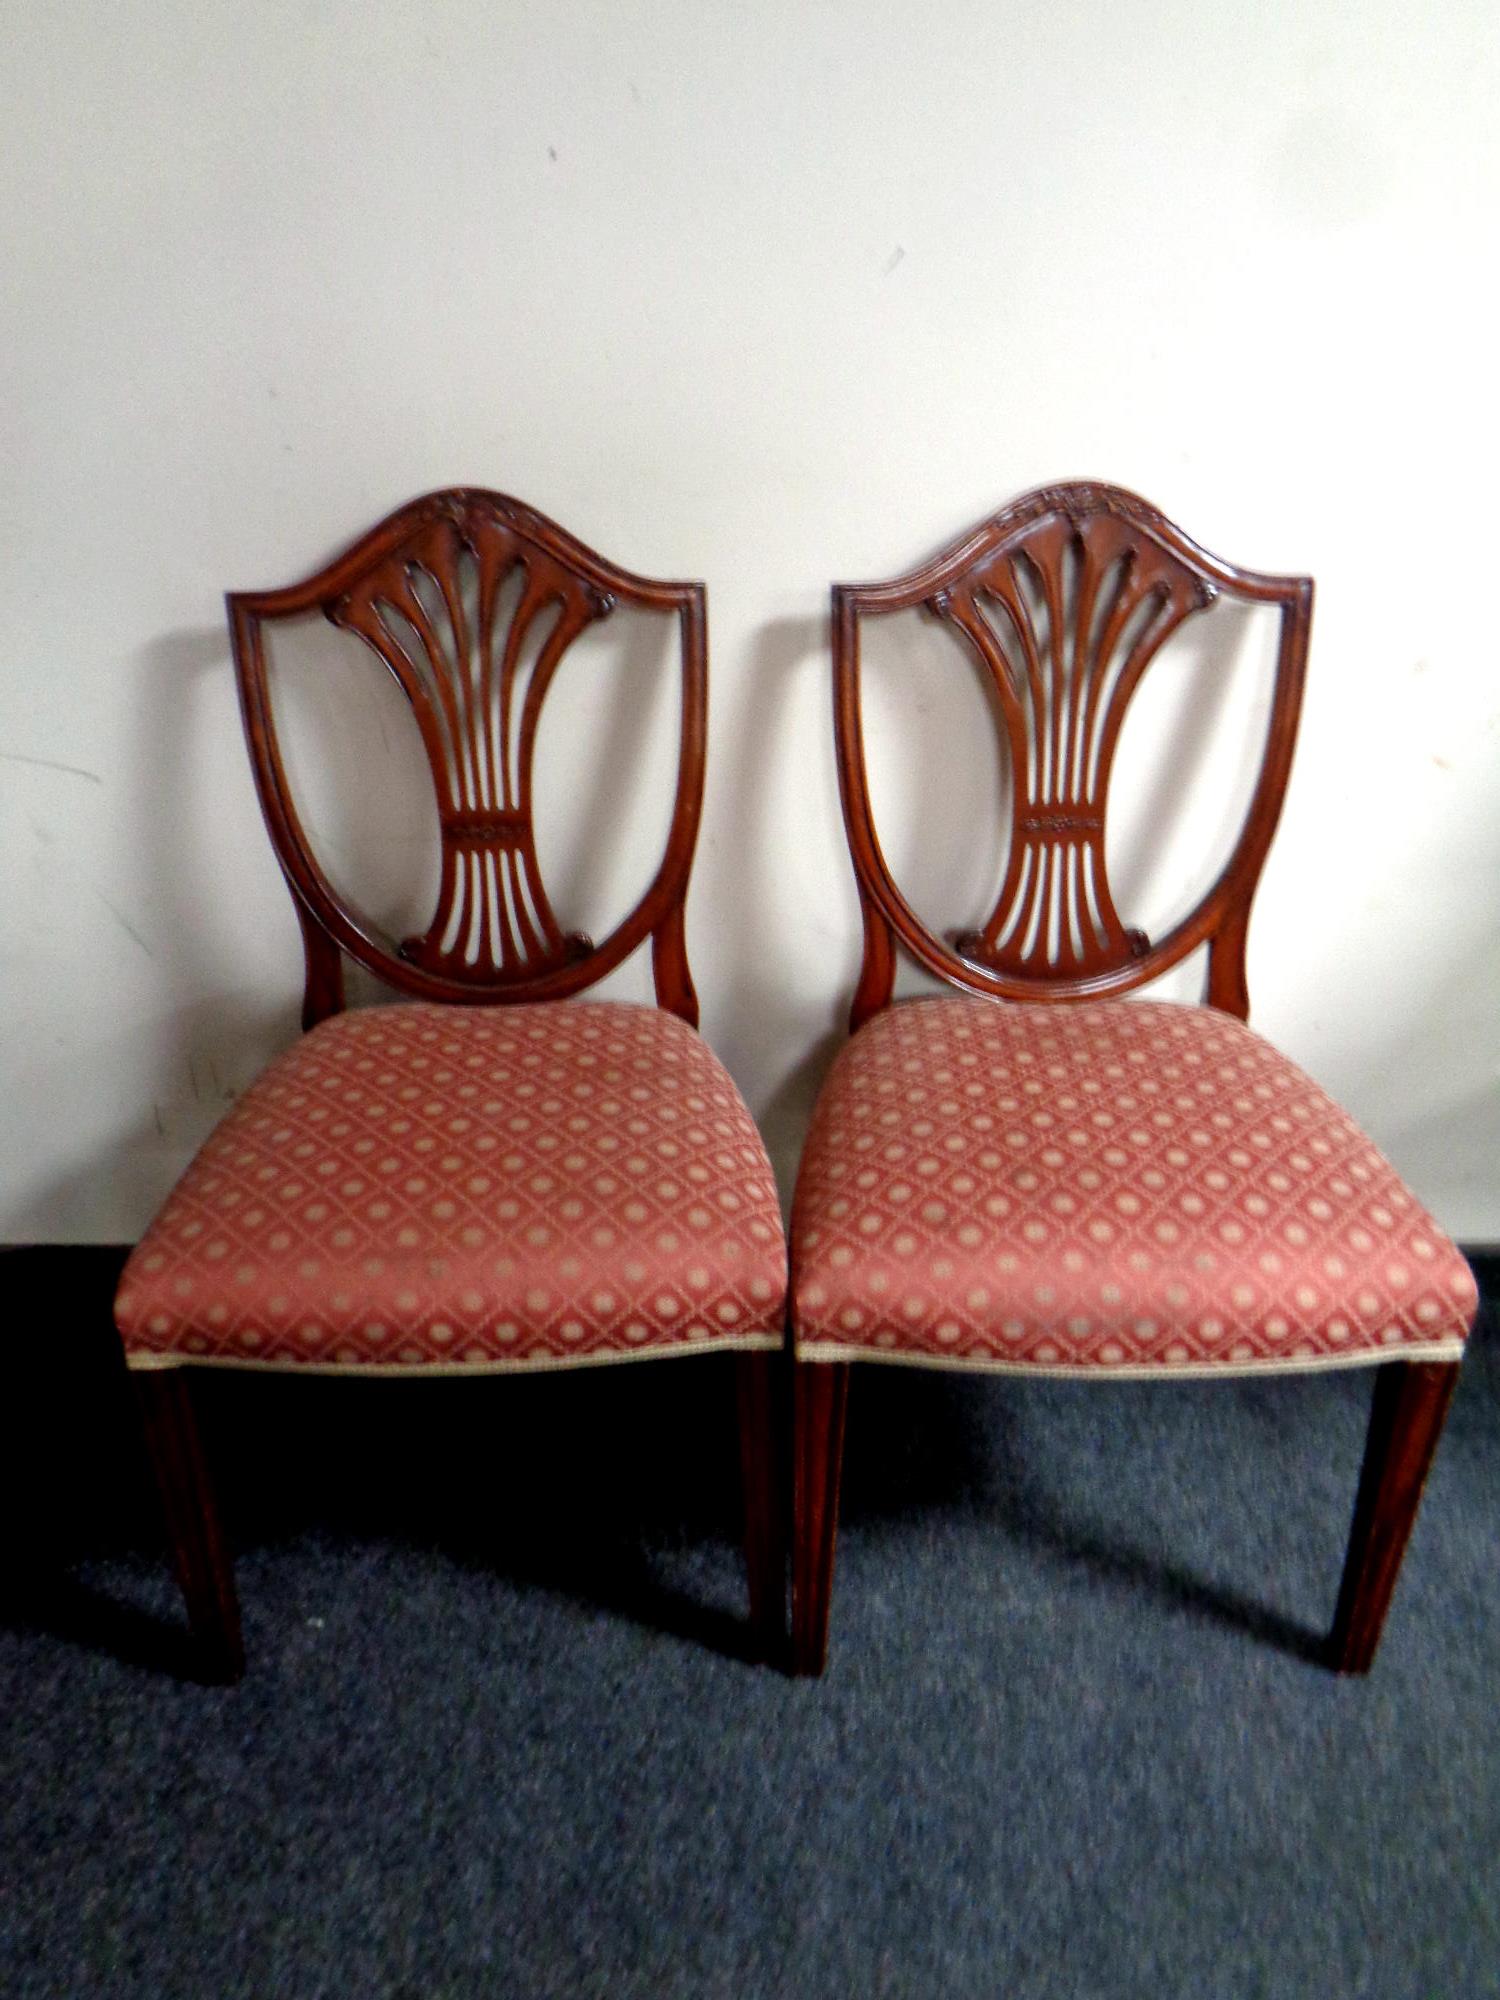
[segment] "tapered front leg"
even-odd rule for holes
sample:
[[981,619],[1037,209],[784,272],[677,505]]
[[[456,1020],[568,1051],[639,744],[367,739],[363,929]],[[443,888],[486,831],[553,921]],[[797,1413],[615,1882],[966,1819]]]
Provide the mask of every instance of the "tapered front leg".
[[1393,1363],[1379,1367],[1376,1376],[1369,1430],[1342,1585],[1329,1646],[1329,1664],[1339,1673],[1364,1674],[1372,1664],[1421,1495],[1457,1380],[1459,1363]]
[[849,1375],[848,1363],[798,1363],[794,1369],[794,1510],[792,1576],[793,1673],[818,1676],[826,1666],[829,1621]]
[[780,1357],[770,1352],[753,1352],[737,1357],[739,1425],[744,1516],[744,1545],[749,1588],[750,1622],[758,1659],[779,1662],[783,1655],[786,1633],[786,1544],[780,1494],[778,1438],[775,1411],[776,1372]]
[[160,1493],[176,1574],[185,1602],[203,1679],[218,1683],[237,1682],[245,1670],[238,1603],[232,1571],[207,1470],[185,1370],[137,1371],[134,1379],[143,1416],[147,1448]]

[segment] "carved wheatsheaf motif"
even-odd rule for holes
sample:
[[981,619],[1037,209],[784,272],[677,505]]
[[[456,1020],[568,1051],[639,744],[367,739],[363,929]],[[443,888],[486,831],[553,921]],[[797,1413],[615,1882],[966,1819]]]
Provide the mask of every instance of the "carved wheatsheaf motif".
[[402,942],[401,956],[424,969],[489,985],[510,976],[521,978],[583,956],[590,941],[560,931],[537,868],[532,802],[532,764],[537,724],[549,684],[567,648],[590,623],[609,614],[616,600],[565,569],[526,537],[525,522],[447,495],[426,510],[403,545],[328,608],[329,620],[363,640],[393,675],[411,703],[428,761],[440,813],[441,867],[437,907],[425,933]]
[[1160,520],[1141,503],[1129,509],[1086,488],[1043,489],[996,553],[980,555],[963,576],[927,600],[927,608],[959,629],[994,684],[1004,720],[1013,780],[1012,832],[1005,877],[992,913],[981,929],[955,940],[960,955],[988,969],[1015,974],[1106,969],[1139,957],[1150,945],[1121,922],[1109,890],[1104,849],[1105,813],[1113,760],[1125,711],[1147,667],[1184,620],[1213,600],[1214,590],[1142,529]]

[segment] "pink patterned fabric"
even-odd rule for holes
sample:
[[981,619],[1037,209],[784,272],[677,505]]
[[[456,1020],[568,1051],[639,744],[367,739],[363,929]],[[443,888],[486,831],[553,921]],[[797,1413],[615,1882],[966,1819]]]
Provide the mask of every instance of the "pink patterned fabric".
[[762,1142],[731,1080],[703,1041],[677,1018],[650,1007],[569,1001],[481,1010],[408,1003],[343,1013],[314,1029],[263,1074],[201,1149],[129,1261],[116,1302],[117,1321],[133,1368],[209,1363],[300,1369],[503,1371],[718,1349],[780,1346],[785,1294],[785,1249],[774,1182]]
[[1475,1284],[1463,1258],[1356,1125],[1299,1069],[1243,1024],[1209,1008],[1138,1002],[1017,1006],[958,996],[896,1005],[873,1018],[840,1053],[817,1104],[793,1207],[793,1318],[800,1357],[813,1360],[882,1359],[982,1369],[1159,1374],[1298,1369],[1394,1359],[1457,1359],[1477,1307]]

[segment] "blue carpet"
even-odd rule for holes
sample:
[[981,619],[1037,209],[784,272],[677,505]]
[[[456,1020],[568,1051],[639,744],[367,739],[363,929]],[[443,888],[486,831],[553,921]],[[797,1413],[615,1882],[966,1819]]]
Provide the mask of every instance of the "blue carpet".
[[35,1385],[21,1423],[31,1455],[6,1496],[12,1548],[32,1551],[0,1605],[0,1989],[8,1998],[529,1996],[930,1996],[1372,2000],[1500,1994],[1500,1591],[1496,1591],[1500,1338],[1488,1327],[1472,1346],[1374,1674],[1341,1682],[1310,1657],[1331,1613],[1363,1439],[1370,1380],[1360,1374],[1208,1387],[1024,1384],[866,1369],[854,1381],[831,1668],[823,1683],[795,1683],[743,1662],[730,1375],[714,1361],[476,1388],[215,1381],[205,1419],[237,1550],[251,1671],[239,1690],[210,1692],[178,1678],[177,1601],[163,1569],[119,1380],[98,1360],[79,1416],[81,1363]]

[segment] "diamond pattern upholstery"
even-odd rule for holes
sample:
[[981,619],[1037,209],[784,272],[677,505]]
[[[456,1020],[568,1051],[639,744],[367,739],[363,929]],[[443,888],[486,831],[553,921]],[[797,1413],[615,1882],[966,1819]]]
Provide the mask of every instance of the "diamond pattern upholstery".
[[129,1362],[136,1369],[209,1364],[365,1372],[492,1372],[623,1360],[638,1355],[779,1347],[785,1299],[785,1253],[776,1191],[763,1144],[731,1080],[705,1043],[677,1017],[652,1007],[579,1001],[485,1009],[415,1003],[364,1008],[324,1021],[269,1067],[210,1136],[128,1262],[115,1307]]
[[1457,1360],[1477,1306],[1474,1281],[1461,1255],[1358,1127],[1308,1076],[1237,1019],[1211,1009],[1150,1001],[1012,1006],[969,996],[901,1003],[876,1014],[842,1050],[819,1097],[793,1208],[793,1319],[802,1360],[882,1359],[990,1370],[1158,1375],[1291,1370],[1390,1360]]

